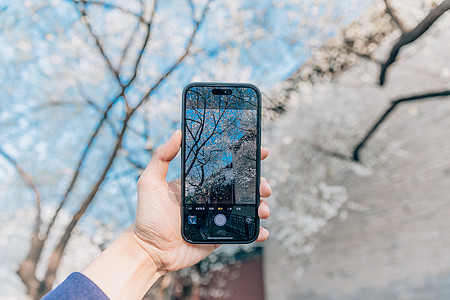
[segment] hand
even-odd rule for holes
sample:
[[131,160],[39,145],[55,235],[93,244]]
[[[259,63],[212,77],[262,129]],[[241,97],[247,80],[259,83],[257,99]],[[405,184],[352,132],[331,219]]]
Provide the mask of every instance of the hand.
[[[181,226],[181,217],[180,180],[166,182],[166,177],[169,164],[178,153],[181,142],[181,131],[177,130],[172,136],[168,142],[157,149],[150,162],[138,181],[138,203],[136,221],[110,245],[107,249],[84,270],[83,274],[89,278],[111,299],[141,299],[152,285],[156,282],[161,275],[193,265],[208,255],[220,245],[204,244],[189,244],[182,239],[180,230]],[[271,191],[266,179],[261,178],[260,197],[270,197]],[[259,218],[266,219],[269,215],[269,208],[266,201],[262,198],[259,209]],[[269,237],[269,232],[261,227],[257,242],[265,241]],[[268,157],[268,150],[262,148],[261,159]]]
[[[181,141],[181,131],[177,130],[166,143],[157,148],[151,160],[139,179],[137,187],[137,213],[135,222],[130,228],[137,242],[148,254],[153,260],[160,274],[185,268],[191,266],[210,254],[214,250],[220,246],[219,244],[189,244],[182,238],[180,230],[181,226],[181,198],[180,194],[181,188],[179,179],[167,182],[166,177],[169,164],[175,157],[180,149]],[[259,217],[266,220],[269,216],[269,208],[266,200],[261,198],[259,209]],[[261,177],[260,192],[260,197],[270,197],[271,189],[266,179]],[[261,227],[256,242],[262,242],[268,239],[269,233],[267,229]],[[263,147],[261,154],[261,160],[265,159],[270,152]]]

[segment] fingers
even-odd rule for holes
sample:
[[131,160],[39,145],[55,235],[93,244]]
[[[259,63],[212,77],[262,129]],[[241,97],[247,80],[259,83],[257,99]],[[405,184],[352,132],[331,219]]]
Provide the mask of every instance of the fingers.
[[149,179],[152,179],[156,181],[165,181],[170,161],[174,159],[178,152],[180,148],[181,142],[181,130],[176,130],[167,142],[156,149],[148,165],[144,171],[143,176]]
[[[261,198],[260,201],[260,205],[258,209],[258,214],[261,219],[266,219],[270,216],[270,211],[269,206],[266,199]],[[262,177],[261,176],[260,185],[260,196],[265,198],[270,196],[271,194],[271,188],[266,178]],[[266,228],[260,227],[260,229],[258,237],[255,242],[263,242],[267,240],[269,236],[269,232]],[[268,156],[268,150],[267,153],[264,157],[262,154],[262,159]]]
[[261,199],[260,201],[260,205],[258,209],[258,214],[261,219],[267,219],[269,217],[270,213],[270,209],[268,205],[266,200],[265,199]]
[[260,185],[260,196],[266,198],[270,196],[272,191],[271,192],[271,188],[266,178],[262,177],[261,176]]
[[267,240],[269,236],[269,232],[266,228],[260,227],[260,229],[258,237],[256,240],[256,242],[263,242]]
[[267,148],[263,147],[261,147],[261,160],[263,160],[268,157],[269,153],[269,150]]

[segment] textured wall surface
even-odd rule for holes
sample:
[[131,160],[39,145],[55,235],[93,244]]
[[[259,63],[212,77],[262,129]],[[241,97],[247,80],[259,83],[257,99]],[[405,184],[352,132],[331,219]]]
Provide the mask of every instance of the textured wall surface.
[[[274,238],[269,241],[265,250],[265,279],[267,299],[450,299],[450,97],[411,103],[398,107],[361,152],[363,162],[373,163],[369,174],[362,176],[349,171],[334,179],[335,183],[347,187],[348,200],[341,209],[338,217],[331,220],[319,235],[314,249],[304,260],[302,268],[295,264],[282,262],[282,250]],[[434,31],[403,51],[399,60],[389,71],[386,87],[380,89],[374,84],[358,84],[362,73],[369,72],[371,78],[376,78],[379,69],[364,61],[338,78],[338,84],[342,87],[357,89],[361,101],[371,107],[375,101],[380,105],[367,114],[367,122],[354,130],[360,136],[383,111],[389,100],[423,91],[435,91],[450,88],[450,33],[448,29]],[[337,91],[336,98],[346,96]]]
[[342,299],[382,299],[450,299],[450,293],[450,135],[450,101],[431,102],[415,105],[419,112],[414,118],[409,118],[407,106],[400,108],[389,123],[386,138],[399,140],[404,153],[404,157],[395,157],[383,166],[376,169],[371,176],[361,178],[348,174],[342,181],[347,186],[350,200],[341,216],[347,214],[346,218],[332,220],[320,237],[317,247],[310,257],[310,261],[299,284],[299,295],[303,295],[302,299]]

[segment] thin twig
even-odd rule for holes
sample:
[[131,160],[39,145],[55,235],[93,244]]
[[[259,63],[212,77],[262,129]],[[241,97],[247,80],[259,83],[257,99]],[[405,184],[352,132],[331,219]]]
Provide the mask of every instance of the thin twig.
[[134,206],[129,200],[129,195],[126,194],[125,188],[122,184],[120,178],[116,180],[115,181],[120,191],[130,216],[130,220],[133,221],[135,216],[135,213]]
[[141,60],[147,46],[150,39],[151,34],[152,30],[151,29],[155,14],[157,9],[157,5],[158,1],[154,0],[154,3],[152,13],[149,22],[146,23],[146,34],[143,43],[141,47],[137,58],[134,65],[134,72],[132,76],[126,85],[125,85],[124,89],[128,88],[136,78],[138,74],[139,66]]
[[129,156],[131,155],[126,155],[125,157],[130,164],[134,166],[137,170],[141,171],[145,169],[146,166],[134,160]]
[[[90,34],[94,39],[96,44],[110,71],[111,71],[121,87],[123,88],[123,84],[120,77],[118,70],[114,67],[110,59],[107,55],[101,42],[99,38],[94,32],[91,24],[88,19],[87,13],[85,7],[80,8],[79,5],[75,5],[78,10],[81,16],[81,18],[84,23]],[[74,1],[75,4],[79,3],[83,2]]]
[[360,161],[360,157],[359,153],[371,137],[376,131],[377,129],[386,119],[394,110],[399,104],[406,102],[416,101],[431,98],[450,96],[450,90],[443,90],[445,91],[427,93],[399,99],[392,101],[389,107],[381,116],[375,123],[372,127],[354,149],[352,159],[358,162]]
[[68,187],[53,216],[51,221],[48,226],[44,237],[45,241],[47,239],[52,228],[62,208],[68,200],[69,195],[73,189],[77,181],[79,176],[85,160],[93,144],[93,143],[100,131],[100,130],[104,123],[108,118],[108,113],[120,97],[116,97],[108,106],[104,112],[102,117],[98,123],[94,131],[84,149],[81,157],[78,162],[74,173]]
[[192,19],[195,19],[195,8],[194,4],[192,0],[188,0],[188,3],[191,11],[191,15]]
[[324,149],[318,145],[312,145],[313,149],[326,155],[329,156],[342,160],[346,161],[350,161],[352,160],[348,157],[340,153]]
[[138,14],[111,3],[108,3],[100,1],[80,0],[73,0],[74,3],[77,3],[85,5],[88,4],[100,6],[107,8],[114,9],[118,10],[126,14],[128,14],[138,18],[138,19],[143,20],[141,15]]
[[13,165],[20,177],[27,186],[34,192],[35,196],[35,202],[37,210],[36,218],[36,222],[34,230],[34,234],[37,236],[39,234],[40,226],[42,222],[41,215],[41,198],[40,193],[37,187],[34,179],[32,175],[25,171],[15,159],[14,159],[2,149],[0,147],[0,155],[4,157],[11,165]]
[[379,80],[379,84],[382,86],[384,84],[387,70],[390,65],[394,63],[398,55],[401,48],[409,43],[413,42],[425,33],[438,18],[448,10],[450,9],[450,0],[446,0],[432,10],[430,12],[414,29],[401,35],[400,39],[396,42],[392,49],[388,58],[384,64],[382,64],[381,69]]
[[[87,104],[100,114],[103,115],[104,113],[103,109],[94,102],[87,94],[83,89],[81,83],[78,82],[77,87],[79,92],[84,99]],[[117,137],[118,135],[118,133],[115,128],[114,125],[111,120],[107,117],[106,117],[105,121],[107,122],[110,127],[113,134]]]
[[137,110],[143,103],[147,101],[149,97],[154,91],[161,83],[164,79],[168,77],[181,63],[189,54],[190,49],[192,46],[196,35],[198,31],[206,16],[206,14],[209,8],[210,0],[205,6],[202,13],[200,20],[194,22],[194,28],[192,32],[189,40],[185,48],[184,52],[178,59],[159,79],[147,92],[141,99],[138,103],[132,110],[133,112]]
[[135,37],[142,23],[141,22],[137,22],[137,24],[133,30],[128,41],[125,46],[122,52],[118,67],[119,75],[122,71],[123,64],[128,54],[130,47],[133,43]]
[[53,251],[49,261],[47,269],[43,282],[45,289],[47,290],[51,289],[53,283],[56,275],[56,271],[62,258],[62,255],[73,230],[80,219],[84,214],[97,193],[101,185],[105,179],[116,158],[118,153],[122,146],[122,143],[131,115],[127,113],[124,120],[120,133],[115,143],[114,148],[108,159],[108,161],[100,176],[92,187],[87,197],[83,200],[82,204],[76,213],[72,217],[71,221],[65,229],[64,233],[54,251]]
[[394,22],[399,28],[402,32],[403,33],[407,32],[406,27],[402,21],[397,15],[395,10],[390,4],[389,0],[384,0],[384,1],[386,8],[386,13],[389,14],[389,15]]
[[12,164],[23,181],[35,194],[36,214],[33,233],[31,240],[30,251],[28,251],[27,256],[21,261],[17,270],[17,273],[27,289],[28,293],[32,296],[36,295],[36,293],[39,283],[35,273],[36,273],[37,263],[41,256],[43,248],[43,239],[40,238],[40,228],[42,223],[41,212],[41,196],[33,177],[22,168],[19,163],[8,154],[4,150],[0,148],[0,155],[4,157],[10,164]]

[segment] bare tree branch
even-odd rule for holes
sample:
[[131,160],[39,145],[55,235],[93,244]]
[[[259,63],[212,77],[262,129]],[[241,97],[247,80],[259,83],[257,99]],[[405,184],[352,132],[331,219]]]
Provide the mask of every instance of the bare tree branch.
[[137,23],[133,31],[130,36],[130,37],[123,50],[122,53],[119,63],[118,67],[119,73],[121,73],[123,65],[124,62],[127,56],[131,45],[132,45],[135,38],[142,24],[141,22],[137,22]]
[[[77,88],[81,95],[85,100],[86,103],[96,111],[103,116],[104,112],[102,108],[97,105],[84,91],[82,88],[80,83],[78,83]],[[107,117],[106,117],[105,121],[107,122],[110,127],[112,132],[116,137],[119,135],[114,126],[114,125],[111,120]]]
[[153,21],[155,13],[156,13],[158,0],[154,0],[154,3],[152,13],[149,22],[145,22],[146,26],[146,34],[142,45],[137,58],[134,65],[134,72],[128,83],[126,84],[125,88],[129,87],[131,84],[136,78],[138,74],[139,65],[146,48],[150,39],[151,33],[151,28]]
[[[137,77],[139,65],[150,39],[152,21],[156,12],[157,2],[153,2],[154,6],[149,22],[145,22],[143,16],[139,21],[146,24],[146,34],[137,58],[134,64],[134,73],[130,79],[126,84],[122,82],[120,75],[120,71],[113,66],[112,62],[106,53],[100,39],[95,34],[88,18],[85,5],[90,1],[72,0],[80,14],[83,22],[94,39],[95,43],[109,70],[121,88],[120,92],[114,98],[103,111],[93,102],[86,98],[87,103],[96,110],[104,114],[97,124],[78,161],[75,171],[60,203],[42,238],[38,243],[32,243],[27,257],[32,257],[33,268],[21,269],[25,271],[20,276],[25,279],[29,278],[33,279],[24,282],[33,298],[37,298],[50,290],[55,278],[55,273],[74,228],[94,199],[98,191],[108,174],[122,146],[123,140],[128,129],[133,130],[129,126],[129,122],[134,114],[141,105],[148,100],[150,96],[167,77],[175,70],[188,55],[194,39],[199,28],[205,17],[209,3],[204,7],[203,14],[199,20],[194,20],[194,28],[184,52],[175,63],[171,65],[166,73],[161,76],[141,99],[136,106],[131,109],[126,100],[126,90],[134,82]],[[40,259],[40,254],[47,240],[61,210],[67,201],[78,179],[87,156],[94,143],[94,142],[105,122],[106,122],[114,129],[108,117],[110,111],[120,98],[124,100],[127,108],[120,132],[117,136],[114,147],[107,163],[78,210],[73,216],[71,221],[66,227],[63,234],[56,247],[53,251],[43,280],[37,280],[36,275],[35,268]],[[129,158],[129,162],[138,169],[144,167]],[[39,252],[39,256],[33,255]],[[24,260],[21,265],[28,261]]]
[[360,158],[359,154],[362,149],[370,138],[376,131],[377,129],[386,119],[394,110],[399,104],[406,102],[417,101],[425,99],[432,98],[450,96],[450,90],[446,90],[438,92],[427,93],[416,95],[410,97],[402,98],[392,101],[390,106],[375,123],[372,127],[367,133],[361,141],[354,149],[352,159],[355,161],[360,162]]
[[[57,209],[48,227],[45,236],[46,240],[62,208],[67,201],[69,195],[77,182],[81,169],[90,150],[105,121],[108,121],[108,115],[110,111],[120,98],[125,96],[125,91],[133,82],[136,79],[137,71],[142,56],[148,43],[150,35],[150,28],[156,8],[157,0],[155,0],[152,15],[150,19],[150,22],[146,23],[148,26],[146,37],[136,61],[134,74],[130,80],[124,85],[121,80],[118,71],[115,70],[109,58],[106,54],[98,38],[93,32],[89,22],[85,18],[85,25],[87,26],[90,33],[96,41],[96,44],[99,50],[107,64],[109,69],[114,75],[118,83],[121,87],[121,91],[109,104],[105,110],[102,117],[98,123],[86,146],[83,151],[71,180],[62,200],[59,204]],[[80,12],[82,16],[86,14],[84,7],[81,11],[77,5],[77,8]]]
[[35,194],[35,202],[37,210],[35,220],[34,228],[30,248],[35,250],[33,251],[29,251],[26,258],[20,263],[17,273],[27,288],[29,293],[32,294],[35,289],[39,286],[39,282],[35,275],[35,273],[37,266],[37,261],[40,259],[42,251],[42,240],[39,236],[41,224],[42,224],[41,213],[41,196],[34,179],[31,174],[27,173],[20,165],[20,164],[2,149],[0,147],[0,155],[4,157],[11,165],[13,165],[19,175],[23,181]]
[[121,87],[123,88],[124,86],[122,82],[118,71],[113,65],[110,59],[107,55],[101,42],[99,38],[94,32],[92,27],[88,19],[87,13],[85,7],[86,6],[80,7],[76,4],[82,3],[83,2],[73,1],[76,5],[76,7],[79,12],[81,16],[81,19],[85,25],[88,30],[90,34],[94,39],[97,46],[109,69],[114,76]]
[[195,19],[195,6],[192,0],[188,0],[188,2],[191,12],[191,18],[194,19]]
[[[131,159],[130,155],[126,154],[125,156],[128,161],[137,169],[141,171],[146,168],[145,167],[145,166]],[[134,128],[129,125],[128,124],[128,129],[132,132],[141,137],[145,140],[148,140],[148,137],[145,132],[140,132]],[[107,117],[106,121],[111,129],[112,133],[118,138],[119,134],[116,130],[113,123]],[[98,112],[103,114],[103,111],[91,100],[87,98],[86,102]],[[153,155],[153,149],[145,149],[148,151]]]
[[[78,211],[74,214],[71,221],[64,230],[64,233],[52,254],[48,265],[47,270],[39,291],[41,295],[47,293],[51,288],[55,277],[56,271],[62,258],[62,255],[70,238],[72,232],[78,222],[84,214],[97,193],[101,185],[105,179],[114,161],[118,154],[119,149],[122,148],[122,142],[128,128],[128,124],[133,115],[142,104],[149,99],[152,92],[156,90],[159,85],[171,74],[184,59],[188,55],[194,39],[198,30],[206,15],[209,5],[209,1],[203,11],[201,19],[195,22],[194,28],[184,52],[165,74],[160,77],[157,81],[140,100],[136,106],[131,109],[127,109],[126,115],[119,135],[116,140],[114,148],[109,158],[107,163],[100,176],[92,187],[89,194],[84,200]],[[118,72],[116,77],[122,88],[121,93],[109,105],[105,111],[103,116],[86,147],[81,159],[79,161],[76,171],[63,200],[58,208],[57,212],[59,212],[68,195],[72,189],[87,154],[104,121],[107,119],[109,111],[119,98],[125,96],[125,90],[132,82],[136,76],[125,85],[121,83]],[[148,38],[146,38],[143,45],[144,49],[148,42]],[[100,42],[96,42],[97,45],[100,49],[102,46]],[[109,63],[111,72],[115,71]],[[89,22],[85,22],[86,26],[90,26]],[[102,55],[107,58],[103,51],[101,51]],[[142,54],[140,54],[138,58],[139,62]],[[48,237],[49,230],[48,229],[46,237]],[[52,222],[52,226],[54,223],[55,216]],[[93,33],[91,28],[90,32]]]
[[[61,210],[67,201],[70,194],[80,174],[81,169],[89,151],[93,144],[93,143],[105,121],[108,121],[108,113],[123,93],[123,89],[122,92],[117,96],[113,100],[104,111],[103,116],[98,123],[86,146],[78,163],[69,185],[52,218],[47,228],[45,233],[41,239],[32,239],[32,243],[26,258],[21,263],[18,272],[21,278],[36,278],[35,275],[36,266],[40,259],[40,255],[52,229]],[[27,287],[29,293],[32,298],[37,298],[42,290],[42,283],[36,282],[27,279],[31,284],[24,283]],[[39,283],[39,287],[35,286]]]
[[130,119],[132,115],[127,113],[123,122],[121,131],[115,143],[113,151],[110,155],[107,163],[98,179],[91,189],[90,193],[88,195],[83,201],[79,209],[73,216],[71,221],[65,229],[64,233],[50,258],[46,273],[43,282],[43,288],[42,292],[46,292],[50,290],[56,275],[56,271],[58,267],[65,249],[70,238],[72,232],[78,222],[84,214],[97,193],[101,185],[105,179],[118,153],[122,146],[122,142]]
[[134,167],[140,171],[143,171],[144,170],[146,166],[134,160],[129,156],[131,155],[126,155],[125,157],[130,164],[134,166]]
[[137,173],[136,181],[138,180],[139,176],[142,172],[133,166],[133,167],[130,168],[124,171],[113,174],[114,175],[109,174],[105,180],[112,181],[114,181],[126,176],[136,175]]
[[127,195],[125,187],[122,184],[120,178],[119,178],[114,182],[116,182],[126,206],[129,213],[130,219],[132,221],[134,220],[135,214],[136,214],[134,205],[132,203],[129,198],[129,195]]
[[401,35],[400,39],[396,42],[392,49],[388,58],[384,64],[382,64],[381,69],[379,80],[379,84],[382,86],[384,84],[387,70],[390,65],[394,63],[398,55],[401,48],[409,43],[413,42],[425,33],[438,18],[448,10],[450,9],[450,0],[446,0],[432,10],[430,12],[414,29]]
[[141,99],[139,102],[132,110],[133,111],[137,110],[144,102],[146,102],[149,97],[154,91],[161,83],[164,79],[168,77],[181,63],[189,54],[190,49],[192,46],[196,35],[198,31],[206,16],[211,0],[209,0],[205,6],[202,12],[201,18],[194,22],[194,28],[192,32],[189,40],[185,48],[184,52],[178,59],[154,85],[147,92]]
[[390,4],[390,0],[384,0],[384,1],[386,8],[386,13],[390,15],[391,18],[394,22],[400,29],[404,34],[407,30],[406,29],[406,27],[399,17],[397,15],[395,10]]
[[25,184],[34,192],[35,196],[35,201],[37,209],[37,217],[39,225],[42,221],[41,220],[41,197],[39,191],[37,187],[34,179],[32,175],[28,173],[20,166],[18,162],[14,159],[2,149],[0,147],[0,155],[4,157],[11,165],[13,165],[19,175]]
[[319,145],[312,145],[313,149],[326,155],[329,156],[342,160],[347,161],[351,161],[350,158],[340,153],[324,149]]
[[141,15],[138,14],[111,3],[108,3],[100,1],[80,0],[73,0],[74,3],[86,5],[87,4],[95,5],[100,6],[111,9],[116,9],[126,14],[132,15],[140,20],[143,20]]
[[45,241],[48,237],[50,232],[61,210],[67,201],[69,195],[73,189],[78,178],[85,160],[92,146],[95,139],[99,133],[101,128],[108,117],[108,113],[120,97],[116,97],[108,106],[90,138],[83,151],[82,155],[77,164],[77,166],[68,187],[65,192],[63,198],[59,204],[57,209],[54,214],[51,221],[48,226],[46,232],[44,236]]

